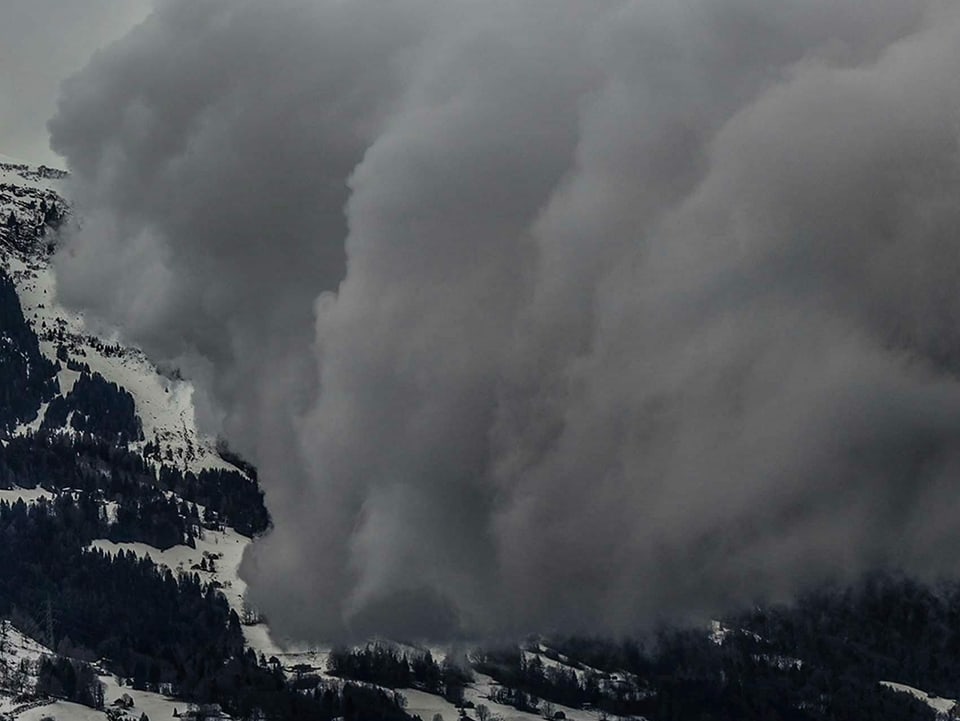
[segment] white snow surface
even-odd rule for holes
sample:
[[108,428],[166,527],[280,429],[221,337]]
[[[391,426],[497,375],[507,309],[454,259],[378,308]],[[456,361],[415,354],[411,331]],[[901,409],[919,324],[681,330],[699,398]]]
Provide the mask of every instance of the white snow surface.
[[[445,721],[456,721],[459,717],[459,711],[456,706],[439,696],[412,689],[404,689],[399,692],[407,699],[406,713],[417,715],[424,721],[431,721],[435,713],[440,713]],[[542,721],[541,714],[519,711],[510,706],[498,704],[488,699],[489,688],[496,683],[488,677],[477,674],[477,680],[465,689],[465,699],[477,705],[483,704],[489,708],[492,714],[506,721]],[[599,712],[573,709],[556,704],[552,704],[555,711],[563,711],[569,721],[598,721]],[[475,712],[468,711],[471,717],[475,718]]]
[[[74,703],[55,699],[41,699],[26,701],[6,692],[0,692],[0,712],[18,721],[38,721],[48,716],[60,721],[105,721],[106,716],[104,712]],[[143,712],[153,719],[163,719],[172,718],[174,709],[186,710],[186,703],[154,693],[121,686],[117,678],[100,670],[99,679],[104,686],[105,707],[110,707],[111,703],[126,694],[134,700],[134,706],[126,712],[133,719],[138,719]],[[36,665],[42,655],[55,655],[51,650],[20,631],[6,621],[0,629],[0,636],[4,636],[4,660],[8,668],[17,668],[22,660],[26,660],[34,672],[29,675],[24,690],[32,693],[34,689]]]
[[[0,153],[0,184],[8,184],[24,189],[32,189],[38,191],[51,191],[62,197],[64,186],[65,173],[52,168],[52,173],[48,175],[40,172],[40,168],[4,154]],[[13,201],[9,200],[6,204],[13,205]]]
[[[101,337],[90,331],[82,314],[72,313],[57,303],[55,276],[48,264],[12,257],[8,260],[10,274],[16,284],[25,316],[39,336],[41,352],[55,360],[60,333],[64,338],[71,358],[124,388],[133,396],[137,413],[142,421],[145,440],[159,443],[164,464],[196,472],[205,468],[236,469],[220,457],[216,450],[214,439],[202,433],[197,424],[193,401],[194,386],[189,380],[163,376],[140,350],[122,344],[117,336]],[[80,374],[64,367],[58,377],[62,393],[67,394]],[[38,419],[28,427],[40,426]]]
[[[244,551],[251,539],[229,528],[220,531],[204,530],[202,537],[196,539],[195,549],[185,545],[177,545],[163,551],[142,542],[127,542],[117,543],[104,539],[99,539],[92,542],[89,547],[99,549],[111,555],[121,552],[132,552],[139,557],[149,557],[155,564],[168,568],[175,573],[197,573],[204,582],[214,582],[226,598],[231,607],[242,617],[246,585],[238,573]],[[199,567],[204,560],[207,567],[214,570],[204,570]]]
[[[87,364],[91,370],[128,390],[133,395],[146,440],[160,442],[163,463],[195,472],[204,468],[234,468],[218,455],[213,439],[198,429],[193,402],[194,387],[189,381],[162,375],[140,350],[121,341],[115,332],[92,328],[81,314],[68,311],[57,301],[55,277],[44,248],[25,253],[5,246],[0,252],[4,266],[17,287],[24,313],[40,339],[41,352],[53,360],[61,337],[72,360]],[[65,180],[54,171],[5,162],[0,155],[0,220],[4,220],[11,211],[21,220],[33,218],[37,213],[27,205],[32,201],[38,208],[41,199],[55,199],[60,207],[69,207],[62,194]],[[79,373],[63,368],[58,377],[63,395],[70,391]],[[20,428],[20,432],[38,429],[45,409],[41,409],[41,414],[34,422]],[[44,239],[44,243],[56,239],[51,231]]]
[[881,681],[880,685],[884,686],[898,692],[907,693],[922,701],[939,714],[945,717],[952,711],[957,704],[956,700],[933,696],[919,689],[903,684],[887,681]]
[[5,501],[11,505],[21,500],[26,504],[36,503],[40,499],[52,500],[55,494],[42,488],[38,487],[31,489],[24,489],[20,488],[10,489],[0,489],[0,501]]
[[[512,707],[492,702],[489,697],[494,688],[500,685],[488,675],[474,673],[474,681],[465,688],[464,694],[465,700],[472,702],[476,705],[485,704],[494,715],[506,721],[531,721],[542,720],[542,715],[518,710]],[[454,721],[457,717],[456,708],[441,698],[418,691],[402,690],[408,701],[407,712],[419,714],[424,721],[429,721],[434,712],[440,712],[446,721]],[[577,709],[554,703],[552,705],[554,712],[563,712],[569,721],[597,721],[600,715],[598,711]],[[431,709],[436,706],[436,710],[430,710],[429,715],[420,712],[415,708]]]
[[[129,551],[140,557],[148,557],[156,564],[168,568],[175,573],[197,573],[203,581],[216,583],[233,610],[244,620],[246,584],[239,575],[239,568],[245,549],[253,540],[229,528],[219,531],[204,530],[203,537],[196,539],[196,549],[181,544],[163,551],[141,542],[117,543],[104,539],[95,540],[89,545],[110,554]],[[242,626],[246,645],[267,658],[275,657],[285,669],[290,670],[299,665],[305,665],[325,677],[330,647],[275,639],[266,623],[262,622]],[[204,570],[199,566],[205,558],[208,570]]]
[[725,626],[719,621],[713,619],[710,623],[709,639],[716,645],[722,645],[726,639],[733,631]]

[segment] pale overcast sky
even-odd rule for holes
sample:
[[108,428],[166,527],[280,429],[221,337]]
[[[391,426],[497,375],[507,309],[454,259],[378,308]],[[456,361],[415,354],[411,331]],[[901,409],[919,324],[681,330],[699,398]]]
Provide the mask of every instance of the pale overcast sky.
[[61,160],[50,150],[46,122],[54,114],[60,81],[79,70],[96,50],[107,45],[145,17],[151,5],[150,0],[3,0],[0,27],[0,154],[36,163],[62,164]]

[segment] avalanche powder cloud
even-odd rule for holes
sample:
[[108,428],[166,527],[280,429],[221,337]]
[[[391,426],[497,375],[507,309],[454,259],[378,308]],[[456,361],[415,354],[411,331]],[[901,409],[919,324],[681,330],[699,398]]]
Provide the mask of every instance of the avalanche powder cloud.
[[897,565],[922,573],[955,572],[960,510],[960,155],[960,10],[937,0],[784,0],[440,2],[172,0],[63,85],[51,145],[68,159],[85,221],[56,257],[61,299],[115,325],[159,360],[177,362],[196,380],[208,423],[259,463],[276,527],[244,561],[254,598],[283,634],[326,639],[371,633],[431,637],[552,630],[632,631],[668,616],[697,617],[761,597],[784,598],[811,583]]

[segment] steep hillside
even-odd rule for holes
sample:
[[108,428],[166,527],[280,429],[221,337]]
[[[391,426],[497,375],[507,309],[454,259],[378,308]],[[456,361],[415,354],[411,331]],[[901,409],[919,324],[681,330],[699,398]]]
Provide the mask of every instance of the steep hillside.
[[204,436],[197,427],[192,400],[193,389],[191,384],[172,373],[163,374],[138,349],[123,345],[115,338],[99,337],[88,329],[82,315],[69,312],[57,303],[55,279],[49,264],[49,256],[55,246],[57,229],[70,220],[69,205],[62,195],[67,177],[61,170],[0,163],[0,262],[15,286],[25,316],[39,339],[41,352],[48,359],[61,362],[58,377],[61,393],[68,394],[82,373],[97,374],[132,394],[142,426],[144,447],[149,444],[148,454],[156,463],[196,472],[203,469],[237,470],[217,452],[215,439]]

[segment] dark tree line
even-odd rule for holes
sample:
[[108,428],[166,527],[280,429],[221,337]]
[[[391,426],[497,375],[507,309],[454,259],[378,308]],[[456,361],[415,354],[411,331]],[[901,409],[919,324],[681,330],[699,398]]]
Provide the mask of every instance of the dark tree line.
[[100,437],[113,444],[127,446],[130,442],[143,440],[142,423],[136,412],[134,399],[128,391],[105,379],[98,373],[82,372],[67,396],[58,396],[49,403],[40,428],[47,430],[69,427],[76,431],[89,433]]
[[414,683],[414,676],[409,662],[405,655],[400,654],[392,649],[378,645],[360,649],[336,648],[329,654],[327,668],[331,675],[377,684],[392,689],[412,687]]
[[339,647],[332,650],[328,658],[327,671],[333,676],[370,683],[391,689],[414,688],[443,696],[455,704],[462,704],[464,686],[472,680],[472,674],[467,670],[447,660],[439,665],[429,651],[405,653],[383,644],[373,644],[362,648]]
[[63,699],[101,710],[104,705],[104,689],[93,667],[84,662],[58,656],[45,656],[39,660],[36,689],[38,694]]
[[255,475],[251,478],[237,471],[218,469],[204,469],[197,473],[189,471],[185,473],[174,467],[162,466],[158,478],[160,487],[173,492],[182,498],[203,506],[210,516],[209,521],[214,524],[225,523],[241,533],[251,536],[261,533],[268,528],[270,520],[264,501],[263,493],[258,484]]
[[410,717],[403,710],[403,698],[375,687],[350,683],[327,683],[315,677],[304,677],[297,681],[286,680],[278,665],[271,663],[257,665],[253,651],[248,649],[244,655],[233,659],[223,670],[221,682],[235,690],[229,711],[245,719],[256,709],[262,710],[268,719],[286,719],[327,721],[341,717],[344,721],[410,721]]
[[606,703],[610,694],[605,694],[601,691],[600,676],[594,673],[579,674],[572,668],[562,665],[546,665],[537,655],[527,658],[519,647],[510,646],[499,648],[479,650],[472,660],[477,671],[491,676],[501,683],[500,697],[493,700],[524,710],[536,709],[529,699],[541,699],[571,707],[595,706],[612,708],[613,704]]
[[40,352],[37,336],[24,318],[16,288],[6,273],[0,269],[0,430],[11,430],[20,424],[34,420],[42,403],[51,399],[59,392],[55,365]]
[[[104,499],[121,501],[129,498],[134,506],[162,506],[149,490],[158,486],[157,474],[141,455],[125,448],[130,442],[143,439],[142,423],[137,415],[132,395],[125,389],[80,365],[81,374],[69,393],[60,397],[56,365],[42,355],[36,335],[24,318],[14,283],[0,270],[0,433],[35,419],[42,403],[49,402],[39,433],[25,438],[10,438],[7,446],[0,449],[0,488],[42,486],[49,489],[68,488],[100,493]],[[159,488],[174,492],[187,502],[203,505],[210,513],[209,523],[229,525],[250,536],[265,531],[270,522],[255,474],[221,470],[206,470],[196,474],[165,466],[159,480]],[[169,544],[174,534],[168,530],[175,516],[166,508],[154,524],[163,526],[164,544]],[[76,433],[71,437],[56,433],[56,429],[70,426]],[[58,357],[67,357],[66,351],[58,348]],[[186,540],[186,528],[180,528],[182,539]],[[149,442],[143,452],[149,456]]]
[[99,532],[101,520],[98,504],[85,496],[76,501],[65,494],[51,503],[43,501],[32,505],[0,503],[0,562],[5,572],[0,577],[0,613],[9,616],[16,611],[37,617],[43,634],[49,633],[45,621],[48,614],[55,619],[54,638],[43,639],[54,644],[68,636],[74,649],[82,649],[92,658],[108,658],[115,672],[133,677],[140,663],[155,671],[157,680],[189,687],[211,655],[222,660],[243,649],[239,622],[217,590],[200,582],[196,575],[175,576],[168,570],[161,570],[148,560],[124,553],[111,556],[98,551],[84,551],[84,546]]
[[960,698],[960,583],[953,581],[927,585],[902,575],[873,573],[860,583],[846,587],[825,587],[806,594],[791,606],[779,606],[757,609],[733,621],[761,636],[773,652],[791,654],[823,667],[842,670],[842,677],[869,678],[902,682],[943,697]]
[[[46,488],[57,495],[33,504],[0,502],[0,616],[14,619],[19,627],[72,658],[50,656],[39,661],[38,691],[98,708],[103,706],[102,690],[93,668],[80,659],[100,659],[110,671],[131,679],[139,689],[171,684],[183,699],[201,704],[218,703],[236,718],[398,721],[408,719],[396,695],[349,682],[294,689],[275,660],[269,662],[244,649],[240,620],[217,590],[194,574],[176,575],[130,553],[111,555],[85,549],[94,538],[143,541],[160,548],[191,541],[200,528],[228,524],[250,536],[265,530],[270,522],[253,468],[234,457],[238,471],[208,470],[196,474],[166,467],[158,474],[144,456],[129,449],[128,444],[144,437],[131,394],[72,359],[65,344],[58,351],[58,359],[81,374],[71,392],[60,398],[56,364],[42,356],[36,335],[25,319],[13,282],[0,270],[0,487]],[[18,247],[41,236],[15,218],[2,229],[3,239]],[[44,402],[49,403],[40,431],[14,437],[8,431],[35,419]],[[64,214],[57,205],[40,203],[38,223],[56,225]],[[120,355],[125,350],[90,339],[106,355]],[[62,327],[44,332],[64,344],[67,340]],[[117,503],[115,519],[104,514],[105,501]]]
[[932,720],[936,713],[920,700],[879,685],[885,680],[909,684],[940,697],[959,698],[960,689],[960,583],[952,582],[931,586],[897,575],[875,574],[849,587],[824,587],[800,597],[791,606],[763,606],[724,621],[728,631],[721,639],[711,639],[704,629],[663,628],[645,642],[591,638],[552,638],[537,653],[567,666],[559,670],[513,647],[478,652],[474,666],[503,684],[494,693],[494,700],[528,710],[544,708],[544,702],[593,707],[613,715],[642,716],[655,721],[756,719],[822,721],[887,718]]
[[181,544],[195,547],[195,539],[201,523],[196,506],[166,495],[158,489],[147,489],[135,499],[127,499],[116,508],[116,520],[108,523],[101,536],[115,542],[140,541],[162,550]]
[[20,252],[27,253],[39,251],[49,253],[52,249],[52,242],[43,247],[40,242],[47,234],[48,230],[56,230],[62,225],[67,213],[51,191],[38,191],[46,195],[37,201],[38,190],[30,189],[7,183],[0,183],[0,192],[9,199],[10,195],[20,198],[29,197],[19,203],[19,215],[11,209],[0,225],[0,241]]
[[[315,719],[326,721],[336,717],[397,721],[407,719],[395,697],[378,690],[347,685],[328,688],[321,683],[307,693],[293,689],[276,662],[268,662],[244,647],[240,620],[214,586],[202,583],[197,573],[178,576],[128,552],[111,556],[98,551],[84,551],[84,545],[99,532],[99,504],[88,496],[62,495],[51,502],[0,504],[0,568],[0,615],[15,618],[53,647],[64,648],[78,658],[101,659],[110,671],[132,679],[136,687],[156,689],[160,684],[171,683],[182,698],[198,703],[218,703],[235,716],[249,719],[258,708],[270,719]],[[41,663],[41,691],[97,706],[96,684],[91,682],[89,667],[73,660],[51,659]]]
[[[0,445],[0,487],[46,488],[53,491],[67,489],[91,494],[101,499],[119,503],[118,524],[109,537],[113,540],[140,540],[164,548],[180,543],[189,543],[199,525],[217,527],[226,524],[247,535],[259,534],[269,526],[269,519],[262,492],[256,482],[235,471],[205,470],[195,474],[164,466],[158,472],[138,454],[88,432],[67,435],[44,429],[36,433],[11,438],[5,446]],[[206,514],[198,514],[197,505],[205,506]],[[170,498],[171,491],[179,498]]]

